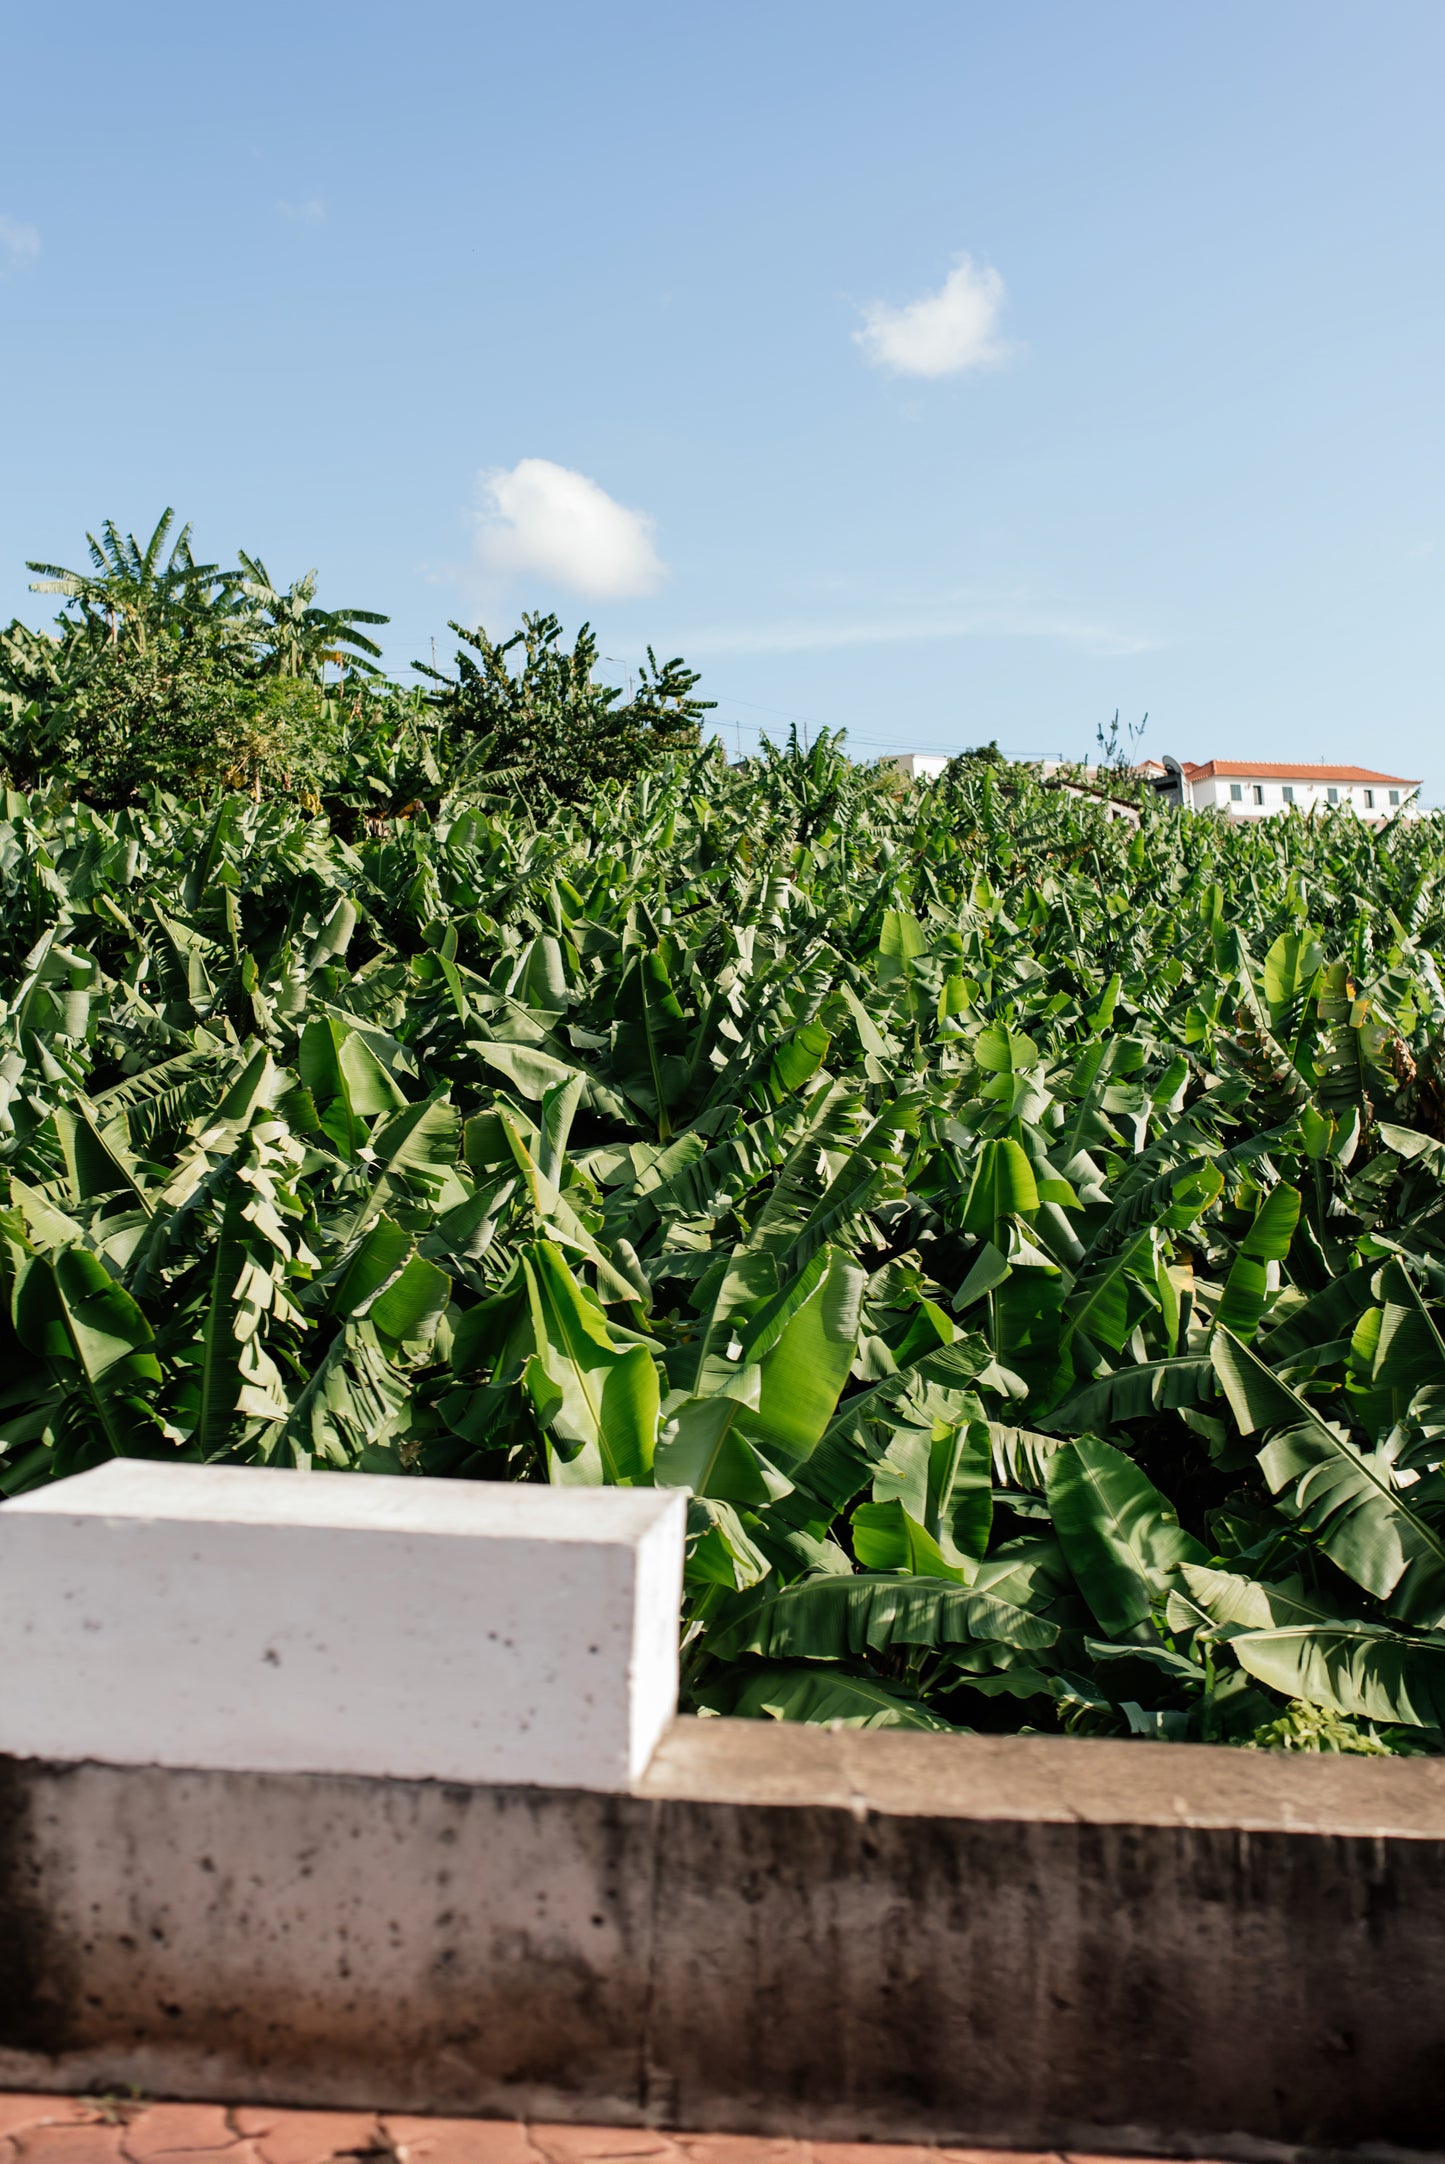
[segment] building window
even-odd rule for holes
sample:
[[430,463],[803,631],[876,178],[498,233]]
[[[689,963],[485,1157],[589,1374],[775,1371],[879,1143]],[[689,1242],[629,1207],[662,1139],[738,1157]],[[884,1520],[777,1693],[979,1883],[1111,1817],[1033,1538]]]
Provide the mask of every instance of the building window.
[[1242,801],[1243,792],[1241,783],[1232,783],[1230,786],[1230,799],[1234,802],[1238,802]]
[[1257,805],[1263,805],[1264,801],[1264,790],[1263,786],[1257,784],[1252,786],[1252,800]]
[[1363,792],[1365,808],[1370,809],[1374,808],[1374,793],[1373,789],[1367,788]]
[[1334,787],[1330,787],[1327,792],[1328,802],[1332,805],[1337,805],[1339,801],[1339,794],[1338,789]]
[[1400,799],[1400,794],[1398,790],[1391,789],[1388,793],[1388,801],[1391,806],[1398,806]]
[[1295,800],[1294,790],[1292,786],[1287,785],[1282,788],[1282,798],[1285,804],[1293,804]]

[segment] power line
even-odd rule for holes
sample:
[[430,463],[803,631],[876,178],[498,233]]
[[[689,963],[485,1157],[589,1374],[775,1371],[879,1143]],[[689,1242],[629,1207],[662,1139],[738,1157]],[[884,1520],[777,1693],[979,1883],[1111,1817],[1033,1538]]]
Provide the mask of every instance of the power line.
[[[885,737],[854,728],[846,723],[826,721],[817,716],[771,707],[719,691],[716,701],[717,705],[729,705],[801,723],[814,728],[826,728],[846,734],[850,742],[862,746],[902,754],[908,752],[948,757],[955,756],[963,747],[956,738],[950,743],[930,742],[919,743],[915,738],[901,743],[897,735]],[[1005,756],[1016,759],[1061,758],[1066,755],[1055,748],[1045,751],[1000,747]],[[761,723],[749,723],[749,727],[762,733]],[[740,726],[735,717],[735,729]]]
[[[914,738],[903,740],[896,736],[885,737],[866,734],[845,725],[838,725],[838,733],[845,736],[849,745],[902,756],[909,754],[952,758],[965,748],[957,739],[948,743],[920,741]],[[1056,747],[1045,750],[1000,746],[1003,755],[1013,760],[1063,759],[1068,755]],[[759,723],[740,723],[734,716],[735,732],[745,726],[760,736],[764,733]],[[724,733],[724,724],[719,720],[713,725],[720,739]],[[832,724],[816,724],[832,728]]]
[[741,706],[760,712],[805,723],[817,727],[832,727],[834,724],[821,722],[818,717],[777,709],[741,699],[729,694],[721,694],[719,702]]

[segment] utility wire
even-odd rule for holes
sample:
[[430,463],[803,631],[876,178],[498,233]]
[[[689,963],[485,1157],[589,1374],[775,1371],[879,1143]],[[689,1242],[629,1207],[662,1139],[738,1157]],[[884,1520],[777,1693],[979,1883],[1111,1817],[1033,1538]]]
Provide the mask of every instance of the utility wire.
[[[849,745],[901,756],[912,754],[950,758],[956,756],[964,747],[956,740],[948,744],[866,734],[845,725],[839,725],[839,733],[845,736]],[[1056,748],[1041,750],[999,746],[1005,757],[1015,760],[1064,759],[1069,755]],[[734,730],[745,727],[761,736],[764,732],[760,724],[739,722],[734,716]],[[721,740],[725,734],[725,724],[719,719],[713,722],[714,731]]]
[[[902,744],[897,736],[875,735],[843,723],[825,722],[819,717],[790,710],[778,709],[721,692],[717,694],[716,704],[733,706],[804,724],[808,727],[835,729],[846,735],[850,743],[903,755],[908,752],[947,757],[955,756],[962,747],[956,739],[950,743],[921,743],[914,739]],[[1042,751],[1000,747],[1005,756],[1016,759],[1064,758],[1066,754],[1057,750]],[[762,724],[748,723],[748,727],[762,733]]]

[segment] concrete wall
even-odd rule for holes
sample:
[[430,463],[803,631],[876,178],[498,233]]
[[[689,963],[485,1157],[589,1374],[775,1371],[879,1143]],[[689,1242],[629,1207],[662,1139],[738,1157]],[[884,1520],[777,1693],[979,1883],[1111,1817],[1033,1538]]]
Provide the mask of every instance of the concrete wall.
[[1278,1757],[1158,1744],[866,1734],[684,1719],[631,1795],[280,1773],[200,1773],[0,1759],[0,2084],[595,2120],[853,2137],[1279,2155],[1277,2147],[1439,2150],[1445,2035],[1445,1765]]

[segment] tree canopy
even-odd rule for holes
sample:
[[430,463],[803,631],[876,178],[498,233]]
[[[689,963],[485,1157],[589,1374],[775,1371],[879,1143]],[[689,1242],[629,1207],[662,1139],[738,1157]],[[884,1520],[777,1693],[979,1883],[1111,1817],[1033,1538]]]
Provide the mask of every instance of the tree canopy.
[[556,616],[531,615],[507,638],[453,623],[459,642],[452,673],[416,663],[422,684],[408,689],[387,679],[373,631],[390,620],[376,609],[322,606],[314,568],[282,588],[261,557],[241,550],[233,566],[195,560],[191,530],[168,508],[144,541],[108,522],[87,538],[88,570],[31,561],[34,591],[62,597],[60,614],[49,631],[13,622],[0,633],[0,757],[11,780],[27,790],[46,779],[65,783],[92,802],[120,806],[148,787],[204,796],[232,786],[330,809],[343,823],[378,816],[463,786],[524,794],[534,802],[577,802],[593,788],[631,780],[699,743],[699,725],[712,703],[696,696],[697,674],[678,657],[660,664],[649,647],[636,682],[625,691],[600,679],[597,638],[585,623],[569,646]]

